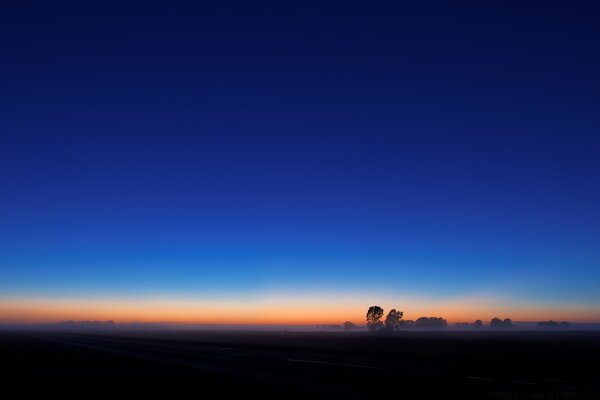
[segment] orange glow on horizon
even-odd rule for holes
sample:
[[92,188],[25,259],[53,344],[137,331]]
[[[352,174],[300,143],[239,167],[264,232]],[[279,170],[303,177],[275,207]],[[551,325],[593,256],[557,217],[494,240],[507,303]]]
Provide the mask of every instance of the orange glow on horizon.
[[362,325],[368,305],[379,304],[387,311],[393,307],[405,312],[404,319],[415,319],[421,316],[440,316],[447,319],[450,324],[457,322],[471,322],[478,318],[487,323],[492,317],[511,318],[516,321],[565,320],[572,322],[600,322],[600,312],[595,308],[576,306],[560,306],[549,304],[504,304],[490,300],[459,299],[452,301],[425,301],[421,299],[413,299],[394,302],[353,298],[341,299],[311,297],[295,298],[280,297],[233,301],[204,300],[134,299],[118,300],[96,299],[3,299],[0,303],[0,322],[35,323],[53,323],[63,320],[112,320],[119,322],[202,324],[303,325],[343,323],[346,319]]

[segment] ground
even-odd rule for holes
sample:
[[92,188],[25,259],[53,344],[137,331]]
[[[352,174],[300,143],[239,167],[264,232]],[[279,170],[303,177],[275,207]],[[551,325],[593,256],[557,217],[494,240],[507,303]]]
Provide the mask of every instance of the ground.
[[82,395],[156,395],[162,393],[171,396],[182,394],[196,398],[244,397],[251,398],[327,398],[331,399],[440,398],[514,399],[537,398],[600,399],[600,381],[597,376],[600,357],[600,332],[557,331],[553,332],[495,332],[489,331],[401,332],[395,335],[380,336],[357,332],[160,332],[115,332],[18,331],[0,332],[0,361],[2,388],[6,390],[16,389],[23,393],[32,391],[78,397]]

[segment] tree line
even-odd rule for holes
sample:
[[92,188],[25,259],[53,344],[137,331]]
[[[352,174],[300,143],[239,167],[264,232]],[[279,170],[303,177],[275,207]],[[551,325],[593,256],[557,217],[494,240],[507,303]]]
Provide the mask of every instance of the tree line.
[[440,317],[421,317],[416,320],[403,320],[403,312],[395,309],[390,310],[384,320],[382,320],[384,313],[383,307],[375,306],[371,306],[368,310],[366,316],[367,329],[374,332],[377,331],[395,331],[400,329],[409,327],[426,328],[443,328],[447,326],[447,321]]
[[[439,329],[446,328],[448,324],[446,319],[439,317],[421,317],[414,320],[403,320],[404,313],[396,309],[391,309],[384,318],[384,309],[379,306],[375,305],[368,308],[366,315],[366,328],[372,332],[381,331],[393,332],[405,328],[412,328]],[[512,328],[513,324],[510,318],[502,319],[494,316],[489,323],[490,327],[496,329],[507,329]],[[472,323],[458,323],[457,326],[480,328],[484,326],[483,321],[478,319]],[[541,322],[537,325],[542,327],[555,325],[565,327],[569,324],[565,322],[560,325],[551,321],[547,322]],[[353,329],[357,327],[351,321],[346,321],[343,325],[345,329]]]

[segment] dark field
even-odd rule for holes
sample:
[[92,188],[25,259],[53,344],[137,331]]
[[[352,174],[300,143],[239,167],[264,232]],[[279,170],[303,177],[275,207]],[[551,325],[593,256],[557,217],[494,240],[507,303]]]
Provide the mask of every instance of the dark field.
[[224,398],[236,395],[246,398],[347,398],[471,398],[514,399],[537,398],[600,399],[600,332],[404,332],[394,336],[373,336],[363,333],[263,333],[229,332],[79,333],[77,332],[0,332],[0,380],[3,390],[18,389],[18,394],[33,391],[71,397],[93,395],[110,396],[164,394],[170,398],[180,394],[194,398]]

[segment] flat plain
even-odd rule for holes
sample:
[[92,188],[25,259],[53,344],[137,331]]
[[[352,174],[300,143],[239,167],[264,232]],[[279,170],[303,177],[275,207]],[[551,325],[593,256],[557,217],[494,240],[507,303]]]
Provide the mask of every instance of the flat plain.
[[216,398],[242,397],[251,398],[347,398],[351,399],[392,398],[543,398],[600,399],[600,331],[519,331],[449,331],[410,331],[389,335],[373,335],[362,332],[230,332],[164,331],[76,332],[72,331],[0,331],[0,377],[3,389],[75,397],[87,394],[107,396],[120,395],[156,395]]

